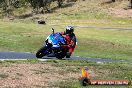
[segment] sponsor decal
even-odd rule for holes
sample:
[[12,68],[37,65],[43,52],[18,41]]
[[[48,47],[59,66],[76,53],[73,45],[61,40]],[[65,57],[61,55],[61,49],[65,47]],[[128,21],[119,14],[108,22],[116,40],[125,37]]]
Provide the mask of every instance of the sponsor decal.
[[93,85],[130,85],[130,81],[128,80],[106,80],[108,79],[102,80],[91,80],[90,77],[90,73],[83,68],[81,68],[81,78],[80,76],[79,80],[82,86]]

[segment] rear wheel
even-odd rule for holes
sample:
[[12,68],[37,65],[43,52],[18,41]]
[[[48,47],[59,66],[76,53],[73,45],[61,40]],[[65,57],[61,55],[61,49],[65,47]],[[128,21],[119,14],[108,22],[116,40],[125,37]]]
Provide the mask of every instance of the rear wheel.
[[61,59],[65,57],[66,56],[56,56],[57,59]]
[[41,48],[37,51],[36,56],[37,58],[41,58],[46,55],[45,51],[47,50],[47,47],[43,47]]
[[65,57],[67,55],[63,52],[65,51],[61,51],[61,53],[57,53],[55,56],[57,57],[55,58],[61,59]]

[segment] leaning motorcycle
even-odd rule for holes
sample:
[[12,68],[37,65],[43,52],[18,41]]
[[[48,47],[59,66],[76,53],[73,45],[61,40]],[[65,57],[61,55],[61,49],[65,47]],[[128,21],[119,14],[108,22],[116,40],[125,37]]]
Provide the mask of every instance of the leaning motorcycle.
[[46,40],[44,46],[37,51],[36,56],[38,58],[42,58],[44,56],[53,57],[57,57],[55,58],[61,59],[65,57],[67,53],[68,49],[67,49],[62,46],[66,46],[66,42],[65,39],[59,32],[55,33],[54,34],[54,30],[52,27],[52,34],[49,35]]

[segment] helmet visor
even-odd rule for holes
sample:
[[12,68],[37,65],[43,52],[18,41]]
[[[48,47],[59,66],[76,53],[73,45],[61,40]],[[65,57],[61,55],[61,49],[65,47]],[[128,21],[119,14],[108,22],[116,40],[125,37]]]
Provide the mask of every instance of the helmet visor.
[[73,31],[71,30],[66,30],[66,34],[72,34]]

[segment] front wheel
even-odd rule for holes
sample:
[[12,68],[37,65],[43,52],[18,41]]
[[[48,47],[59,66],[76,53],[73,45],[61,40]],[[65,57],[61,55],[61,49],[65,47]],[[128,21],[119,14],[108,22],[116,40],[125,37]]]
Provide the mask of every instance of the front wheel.
[[41,48],[37,51],[36,56],[37,58],[41,58],[46,55],[45,51],[47,50],[47,46],[46,48],[45,46]]

